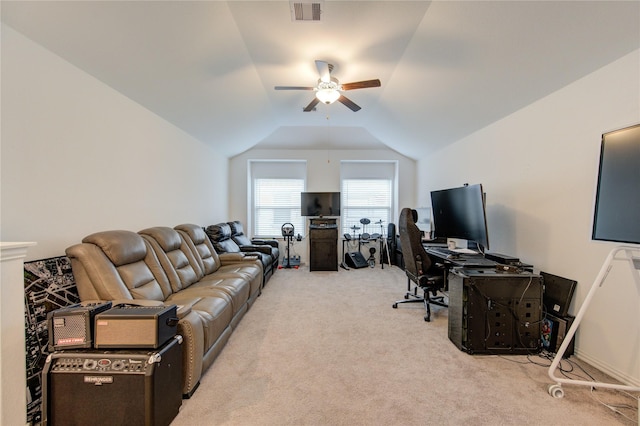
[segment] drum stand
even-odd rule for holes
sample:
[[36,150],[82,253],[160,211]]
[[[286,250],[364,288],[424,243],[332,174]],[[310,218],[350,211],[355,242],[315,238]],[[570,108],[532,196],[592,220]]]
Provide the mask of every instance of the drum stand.
[[384,269],[384,254],[386,254],[389,265],[391,268],[391,260],[387,240],[384,233],[383,221],[379,219],[379,221],[375,223],[380,225],[381,231],[379,235],[380,241],[380,256],[379,254],[380,259],[381,269]]

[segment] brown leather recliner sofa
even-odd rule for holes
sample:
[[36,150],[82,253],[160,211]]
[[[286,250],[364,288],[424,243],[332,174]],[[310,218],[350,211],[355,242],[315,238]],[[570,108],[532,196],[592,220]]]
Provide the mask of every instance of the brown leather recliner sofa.
[[261,262],[257,257],[241,253],[217,254],[203,228],[192,224],[185,224],[174,227],[154,227],[137,232],[118,230],[94,233],[84,238],[81,243],[67,248],[66,253],[70,259],[79,295],[82,301],[95,300],[110,300],[116,303],[128,303],[144,305],[178,305],[178,332],[183,338],[183,396],[190,397],[196,389],[203,372],[211,365],[226,343],[234,329],[261,292],[264,277]]

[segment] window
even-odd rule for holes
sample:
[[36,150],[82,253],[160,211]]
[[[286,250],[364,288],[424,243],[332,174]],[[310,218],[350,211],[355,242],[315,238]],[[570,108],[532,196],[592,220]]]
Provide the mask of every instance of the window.
[[300,210],[300,193],[304,191],[304,179],[275,179],[267,178],[265,179],[255,179],[254,184],[255,210],[255,236],[262,237],[273,237],[281,235],[281,228],[284,223],[291,223],[295,226],[296,231],[302,233],[304,227]]
[[[377,233],[386,234],[388,224],[393,221],[395,198],[395,184],[396,162],[343,162],[341,167],[342,187],[341,191],[342,199],[342,233],[349,233],[356,236],[363,233],[373,234]],[[359,221],[364,218],[369,219],[370,223],[365,225]],[[353,226],[361,228],[354,231]]]
[[277,237],[282,235],[281,229],[283,224],[290,223],[294,225],[296,233],[304,234],[304,224],[300,209],[300,193],[305,190],[306,163],[299,161],[256,161],[250,163],[252,208],[249,214],[253,227],[253,236],[258,237]]
[[[342,181],[342,215],[343,233],[359,234],[366,233],[372,234],[377,233],[384,234],[391,217],[391,195],[392,181],[387,179],[346,179]],[[366,218],[370,220],[370,224],[365,225],[360,222],[361,218]],[[355,231],[351,228],[355,225],[361,229]]]

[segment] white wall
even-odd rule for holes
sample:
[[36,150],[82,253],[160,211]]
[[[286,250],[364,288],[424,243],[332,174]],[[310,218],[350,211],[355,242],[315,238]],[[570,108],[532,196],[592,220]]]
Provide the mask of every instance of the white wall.
[[[590,241],[598,166],[601,133],[640,123],[640,51],[636,51],[507,117],[418,162],[418,202],[428,203],[430,190],[458,186],[464,183],[482,183],[487,194],[487,212],[491,251],[514,255],[544,271],[577,280],[579,284],[572,309],[576,313],[607,255],[616,244]],[[576,344],[577,355],[624,381],[640,384],[640,288],[635,287],[629,266],[621,264],[615,266],[604,286],[596,295],[579,329]]]
[[227,193],[228,160],[174,126],[3,24],[2,28],[1,237],[2,241],[35,241],[39,244],[29,251],[27,260],[63,255],[66,248],[91,233],[111,229],[125,229],[136,231],[152,226],[173,226],[182,223],[206,224],[226,220],[228,214]]
[[[342,160],[398,161],[398,186],[399,190],[398,201],[398,209],[406,206],[415,207],[416,162],[389,149],[371,150],[274,150],[252,149],[231,159],[229,181],[232,188],[229,195],[230,211],[230,217],[234,220],[241,220],[249,230],[247,215],[248,191],[248,160],[262,160],[266,159],[279,160],[307,160],[307,191],[340,191],[340,168]],[[296,244],[291,253],[302,256],[302,262],[308,264],[308,248],[306,240]],[[339,241],[339,257],[343,251]]]

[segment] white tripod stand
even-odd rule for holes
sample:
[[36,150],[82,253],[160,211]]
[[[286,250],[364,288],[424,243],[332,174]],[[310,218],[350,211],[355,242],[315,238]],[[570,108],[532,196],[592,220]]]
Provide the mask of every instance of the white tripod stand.
[[638,296],[640,296],[640,247],[626,246],[620,246],[611,250],[600,270],[600,271],[586,297],[564,339],[548,371],[549,377],[557,383],[548,386],[548,391],[550,395],[556,398],[561,398],[565,395],[562,386],[563,383],[605,388],[609,388],[636,392],[640,392],[640,386],[623,385],[612,383],[606,383],[569,379],[556,376],[554,374],[578,327],[597,289],[603,285],[606,278],[613,265],[612,262],[618,260],[627,261],[631,269],[638,292]]

